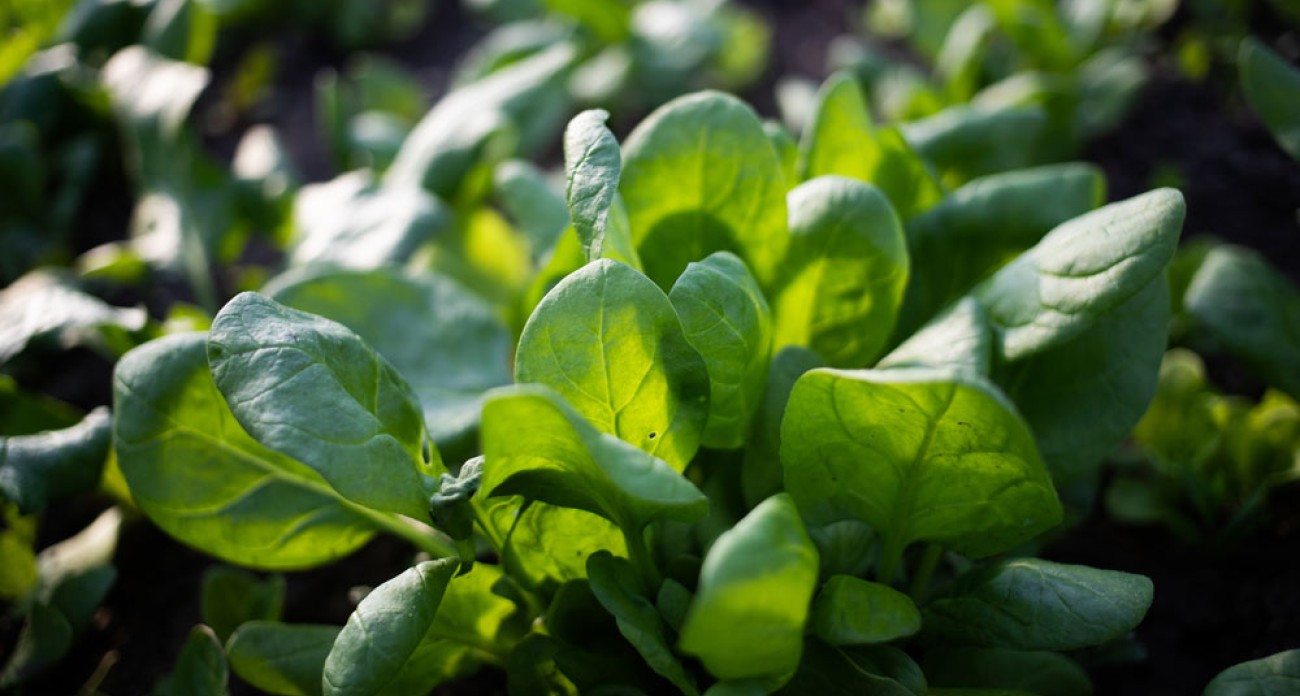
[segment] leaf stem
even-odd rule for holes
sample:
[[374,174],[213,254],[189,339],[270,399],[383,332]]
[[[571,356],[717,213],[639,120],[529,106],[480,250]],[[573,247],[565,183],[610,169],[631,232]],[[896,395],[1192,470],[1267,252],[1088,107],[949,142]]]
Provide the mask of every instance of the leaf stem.
[[458,554],[454,543],[439,531],[421,523],[399,515],[380,512],[345,500],[339,499],[342,504],[357,514],[365,518],[377,528],[402,538],[434,558],[457,557]]
[[648,547],[645,542],[644,528],[629,532],[626,528],[622,528],[630,560],[645,584],[648,592],[653,596],[662,583],[662,578],[653,560]]
[[903,552],[907,543],[901,535],[894,534],[886,537],[881,553],[878,580],[882,583],[892,585],[902,559]]
[[928,590],[934,573],[942,559],[943,547],[937,543],[928,543],[910,584],[908,593],[911,598],[919,604]]

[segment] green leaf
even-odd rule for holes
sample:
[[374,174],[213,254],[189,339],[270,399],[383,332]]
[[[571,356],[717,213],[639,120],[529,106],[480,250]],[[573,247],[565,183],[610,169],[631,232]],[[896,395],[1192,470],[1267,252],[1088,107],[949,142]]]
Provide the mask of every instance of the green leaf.
[[967,296],[948,308],[894,349],[876,364],[878,369],[916,367],[944,368],[981,376],[988,376],[991,368],[994,336],[987,314],[977,299]]
[[416,188],[380,185],[369,171],[361,170],[341,175],[328,182],[308,185],[302,188],[294,201],[294,231],[289,250],[289,264],[299,266],[314,263],[362,269],[406,263],[417,249],[450,226],[450,212],[438,199]]
[[905,336],[1011,259],[1037,243],[1051,229],[1104,203],[1105,182],[1101,172],[1091,165],[1071,163],[1015,171],[978,178],[950,194],[937,205],[907,222],[908,255],[912,261],[912,271],[896,335]]
[[137,331],[144,327],[147,317],[143,309],[114,307],[80,290],[69,280],[53,272],[42,270],[27,274],[0,292],[0,364],[6,363],[32,343],[50,337],[55,338],[59,345],[69,347],[93,341],[101,327],[117,326],[128,331]]
[[796,344],[814,349],[832,366],[863,367],[876,357],[889,337],[907,282],[909,265],[901,224],[887,200],[875,187],[842,177],[823,177],[802,184],[789,194],[791,240],[775,301],[775,348]]
[[877,696],[924,696],[933,692],[927,689],[926,679],[920,668],[901,650],[884,645],[845,647],[830,646],[809,637],[805,644],[804,657],[794,678],[777,693],[783,696],[854,696],[862,694]]
[[1030,250],[1022,254],[975,289],[973,293],[987,308],[990,318],[999,329],[998,354],[1011,362],[1079,335],[1103,316],[1142,290],[1159,277],[1175,251],[1182,224],[1185,203],[1179,191],[1162,188],[1118,203],[1113,203],[1057,226]]
[[553,189],[547,175],[528,161],[515,159],[504,162],[494,171],[494,188],[498,199],[514,224],[527,236],[534,260],[540,259],[550,252],[569,223],[569,211],[563,196]]
[[764,131],[776,152],[781,163],[783,175],[787,182],[798,182],[797,169],[797,163],[799,155],[798,145],[791,134],[781,122],[773,120],[764,120],[763,125]]
[[621,153],[617,140],[604,124],[609,115],[606,111],[597,109],[581,112],[570,121],[564,135],[566,187],[565,196],[574,225],[588,261],[600,258],[611,207],[617,194],[622,164]]
[[1184,300],[1186,309],[1199,326],[1224,345],[1230,352],[1271,384],[1300,399],[1300,290],[1257,253],[1238,246],[1224,245],[1210,251],[1189,285]]
[[854,645],[887,642],[914,634],[921,628],[921,615],[911,598],[887,585],[870,582],[846,575],[834,575],[824,583],[812,605],[810,624],[813,633],[829,645]]
[[599,430],[616,436],[683,470],[698,447],[708,414],[709,376],[704,362],[688,342],[670,300],[650,280],[625,264],[601,259],[568,276],[543,299],[525,325],[516,355],[515,376],[520,383],[539,383],[553,388]]
[[692,484],[663,461],[616,438],[596,430],[555,392],[541,385],[522,385],[490,392],[483,410],[482,440],[486,457],[482,489],[486,495],[518,495],[563,507],[586,510],[614,522],[625,534],[638,532],[654,519],[672,519],[690,523],[707,513],[708,499]]
[[340,696],[409,693],[430,690],[436,683],[437,674],[427,681],[417,680],[409,692],[391,689],[403,673],[421,668],[411,665],[419,647],[433,626],[445,593],[458,564],[454,559],[444,559],[422,562],[376,588],[359,604],[338,636],[324,664],[323,691],[327,696]]
[[226,566],[211,566],[203,575],[200,598],[201,615],[205,624],[212,628],[219,641],[226,642],[239,626],[249,621],[279,621],[284,600],[285,584],[283,576],[273,576],[264,580],[246,571]]
[[741,483],[746,503],[750,507],[783,490],[783,474],[779,456],[781,426],[790,393],[798,379],[809,370],[826,365],[814,351],[796,346],[788,346],[775,353],[772,360],[762,404],[744,453]]
[[840,72],[828,78],[819,91],[811,121],[800,143],[800,179],[807,180],[826,175],[840,175],[872,184],[883,192],[904,220],[933,205],[942,197],[942,188],[926,163],[920,159],[895,128],[875,130],[858,80],[848,72]]
[[1300,650],[1288,650],[1267,657],[1238,664],[1225,670],[1215,677],[1206,687],[1203,696],[1267,696],[1271,694],[1284,694],[1293,691],[1300,682]]
[[26,596],[37,587],[38,575],[34,545],[36,541],[36,520],[34,516],[26,517],[19,516],[15,508],[8,505],[0,505],[0,520],[3,520],[4,528],[0,530],[0,601],[15,602]]
[[1143,576],[1023,557],[996,562],[963,575],[939,598],[924,607],[922,640],[932,644],[1000,647],[1021,650],[1073,650],[1101,644],[1126,634],[1140,623],[1153,599],[1152,581]]
[[161,0],[153,5],[142,31],[142,44],[164,56],[176,60],[181,60],[197,65],[207,65],[216,41],[218,29],[218,19],[206,3],[195,0]]
[[905,124],[902,128],[903,136],[917,152],[936,167],[943,182],[951,186],[957,186],[980,176],[1019,169],[1039,163],[1041,159],[1039,142],[1047,124],[1046,114],[1040,107],[1032,106],[992,109],[962,104],[949,108],[925,119]]
[[1238,58],[1241,86],[1248,102],[1274,136],[1280,146],[1295,159],[1300,160],[1300,70],[1290,64],[1255,37],[1248,36],[1241,42]]
[[322,692],[322,675],[326,659],[341,630],[338,626],[297,624],[283,624],[278,622],[254,620],[240,626],[229,639],[226,649],[231,669],[243,680],[264,692],[285,696],[320,696]]
[[93,489],[97,485],[109,448],[112,425],[108,409],[101,406],[90,413],[79,423],[69,428],[22,436],[0,437],[0,499],[7,499],[15,503],[24,515],[42,510],[52,502]]
[[427,501],[434,488],[440,461],[426,462],[427,441],[419,401],[397,371],[353,332],[339,323],[285,307],[256,293],[242,293],[230,301],[216,316],[208,340],[208,357],[214,379],[236,419],[259,443],[311,466],[338,492],[356,503],[421,519],[427,514]]
[[1093,688],[1087,673],[1078,663],[1066,656],[1051,652],[1029,652],[997,648],[947,648],[927,651],[924,666],[929,683],[936,687],[966,687],[1017,690],[1043,696],[1092,696]]
[[301,568],[337,559],[359,548],[375,530],[363,512],[334,492],[320,475],[308,467],[257,443],[238,425],[212,379],[206,355],[206,337],[202,334],[181,334],[150,342],[124,355],[115,370],[114,435],[117,459],[137,504],[150,519],[170,535],[228,561],[254,567],[273,569]]
[[717,251],[731,251],[743,259],[763,287],[769,287],[783,258],[786,241],[786,183],[780,161],[754,111],[734,97],[714,92],[703,92],[675,99],[648,116],[626,140],[620,190],[626,203],[631,230],[647,274],[662,288],[668,289],[689,263]]
[[803,646],[803,634],[809,606],[817,581],[818,555],[791,498],[783,493],[763,502],[716,541],[705,558],[698,590],[682,629],[679,646],[682,651],[699,657],[712,675],[724,680],[760,678],[772,688],[786,682],[798,667]]
[[229,693],[227,687],[229,669],[220,643],[209,627],[200,625],[191,630],[178,658],[174,670],[157,684],[153,692],[154,696],[223,696]]
[[453,198],[474,166],[513,151],[514,147],[503,147],[502,139],[528,142],[530,134],[545,134],[549,139],[551,126],[569,101],[562,82],[576,56],[574,48],[569,42],[560,42],[545,50],[453,91],[436,104],[408,136],[385,176],[385,184],[407,187],[422,187],[445,199]]
[[617,621],[620,633],[633,645],[649,666],[688,696],[694,696],[699,693],[692,678],[672,651],[670,640],[663,621],[654,605],[642,595],[641,582],[634,567],[627,560],[603,551],[587,557],[588,575],[592,591],[600,603]]
[[672,288],[669,297],[681,321],[686,339],[704,360],[710,383],[709,412],[702,438],[703,445],[718,448],[738,448],[744,446],[750,424],[761,403],[766,382],[772,335],[770,312],[761,290],[741,260],[728,252],[716,252],[702,261],[689,264]]
[[503,562],[511,571],[511,575],[533,587],[545,589],[568,581],[587,578],[587,560],[591,554],[605,549],[616,555],[627,557],[626,544],[617,526],[599,515],[578,509],[553,506],[539,502],[534,502],[518,512],[518,520],[511,526],[506,546],[503,550]]
[[[1169,290],[1163,277],[1157,277],[1144,289],[1098,319],[1094,325],[1072,339],[995,370],[994,377],[1023,414],[1063,497],[1080,507],[1089,507],[1097,466],[1121,444],[1141,418],[1155,393],[1161,359],[1168,341],[1164,329],[1170,321]],[[1074,496],[1069,489],[1075,485],[1085,486]]]
[[514,337],[488,304],[453,280],[435,274],[407,275],[387,268],[370,271],[289,272],[266,287],[263,291],[282,304],[336,321],[355,332],[399,372],[419,398],[430,438],[440,445],[451,444],[471,433],[477,426],[484,391],[510,382],[510,356]]
[[[1001,394],[987,382],[970,375],[930,370],[842,371],[819,369],[802,376],[792,392],[782,427],[782,449],[786,486],[806,518],[817,523],[856,518],[874,527],[883,539],[883,564],[895,563],[908,543],[919,540],[937,542],[967,555],[984,556],[1004,551],[1054,526],[1061,519],[1061,507],[1028,428]],[[881,570],[885,582],[893,579],[887,566]]]

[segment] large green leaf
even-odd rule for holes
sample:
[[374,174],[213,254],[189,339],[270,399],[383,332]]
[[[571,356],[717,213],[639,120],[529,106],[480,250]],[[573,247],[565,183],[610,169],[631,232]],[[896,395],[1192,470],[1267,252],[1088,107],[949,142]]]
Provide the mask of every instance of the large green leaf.
[[806,180],[825,175],[840,175],[873,184],[882,191],[904,220],[935,204],[942,196],[942,190],[935,176],[894,128],[875,130],[857,79],[848,73],[836,73],[820,88],[811,121],[800,142],[799,179]]
[[648,116],[626,140],[620,190],[626,203],[634,240],[648,275],[662,288],[668,289],[689,263],[721,250],[730,251],[741,257],[764,287],[769,287],[784,255],[786,240],[786,188],[781,162],[754,112],[736,98],[714,92],[703,92],[675,99]]
[[1258,254],[1240,247],[1225,245],[1210,251],[1189,285],[1184,300],[1185,308],[1198,324],[1224,345],[1239,359],[1271,384],[1300,399],[1300,290]]
[[280,303],[336,321],[351,329],[395,367],[419,398],[430,437],[442,446],[464,436],[477,426],[483,391],[510,382],[511,333],[487,303],[452,280],[431,273],[413,277],[387,268],[373,271],[335,271],[320,273],[289,273],[263,290]]
[[903,125],[902,131],[907,141],[940,172],[942,181],[951,186],[960,185],[976,177],[1023,168],[1042,162],[1039,142],[1048,123],[1044,109],[1034,106],[993,109],[964,104],[946,109],[928,118]]
[[562,82],[576,55],[571,43],[560,42],[545,50],[453,91],[436,104],[407,137],[385,177],[385,184],[422,187],[445,199],[450,198],[460,189],[470,170],[485,158],[502,157],[505,143],[494,147],[492,141],[529,139],[530,134],[548,133],[557,117],[561,118],[568,100]]
[[1104,200],[1105,181],[1100,171],[1090,165],[1072,163],[1034,168],[980,177],[953,192],[937,205],[907,222],[908,253],[913,266],[897,335],[905,336],[1012,258],[1034,245],[1051,229],[1100,205]]
[[961,576],[946,592],[923,609],[922,640],[935,644],[1010,648],[1020,650],[1073,650],[1101,644],[1124,635],[1139,624],[1153,600],[1152,582],[1144,576],[1027,558],[999,561]]
[[794,344],[809,347],[824,357],[831,366],[863,367],[876,357],[890,335],[907,283],[909,265],[902,228],[891,206],[878,189],[855,180],[830,175],[809,181],[792,190],[789,197],[791,239],[775,301],[775,349]]
[[1026,425],[996,388],[973,375],[917,368],[876,371],[815,370],[803,376],[792,391],[782,428],[782,451],[786,485],[805,517],[817,523],[854,518],[870,524],[882,536],[884,564],[895,563],[907,544],[920,539],[940,543],[977,557],[1007,550],[1058,523],[1061,517],[1061,506]]
[[643,275],[625,264],[602,258],[569,275],[543,299],[525,325],[516,356],[515,375],[519,382],[544,384],[553,388],[600,431],[615,435],[682,470],[698,448],[708,415],[709,376],[704,361],[688,342],[669,298]]
[[998,354],[1009,362],[1061,343],[1082,333],[1101,317],[1141,291],[1161,274],[1176,248],[1184,213],[1183,195],[1172,189],[1160,189],[1117,203],[1111,204],[1058,225],[1030,250],[1022,254],[972,291],[984,304],[999,331]]
[[772,329],[770,312],[762,291],[741,260],[728,252],[716,252],[702,261],[689,264],[668,295],[680,319],[687,340],[704,359],[710,383],[709,412],[702,439],[704,445],[717,448],[738,448],[744,445],[752,420],[762,401],[768,369]]
[[250,621],[241,626],[229,639],[226,650],[231,669],[242,679],[262,691],[283,696],[320,696],[322,692],[322,677],[325,661],[341,630],[339,626],[296,624],[286,624],[270,621]]
[[[435,672],[413,682],[406,681],[412,671],[421,671],[421,665],[412,665],[413,658],[435,622],[445,592],[458,566],[457,561],[445,558],[421,563],[374,589],[357,607],[335,641],[324,664],[322,680],[324,693],[328,696],[363,696],[423,692],[432,688],[440,675]],[[394,690],[396,684],[412,687],[410,691]]]
[[1275,137],[1281,147],[1294,158],[1300,161],[1300,71],[1254,37],[1248,36],[1241,43],[1238,59],[1241,85],[1248,102]]
[[111,420],[108,409],[101,407],[91,412],[79,423],[66,429],[47,431],[38,434],[8,437],[0,437],[0,499],[8,499],[17,505],[20,512],[27,514],[44,509],[50,502],[93,489],[97,485],[110,446]]
[[620,632],[636,649],[649,666],[688,696],[694,696],[699,693],[692,678],[672,650],[668,631],[654,604],[642,594],[641,582],[634,567],[626,560],[602,551],[588,557],[588,575],[592,591],[605,610],[615,617]]
[[539,385],[522,385],[490,392],[483,410],[482,439],[486,458],[481,489],[487,495],[519,495],[555,505],[589,511],[610,520],[627,534],[637,533],[654,519],[672,519],[688,522],[701,518],[709,508],[707,498],[692,484],[661,459],[595,429],[553,390]]
[[450,225],[449,211],[438,199],[417,188],[379,185],[367,169],[341,175],[330,181],[305,186],[294,200],[294,233],[289,250],[289,260],[292,265],[315,263],[363,269],[387,265],[399,265],[407,262],[416,250]]
[[789,680],[799,665],[810,601],[817,584],[818,555],[791,498],[783,493],[764,501],[731,529],[720,536],[708,552],[700,573],[699,589],[682,628],[679,646],[682,651],[699,657],[711,674],[723,680],[759,679],[772,688]]
[[834,575],[823,584],[812,606],[810,621],[813,634],[830,645],[855,645],[886,642],[915,634],[921,628],[921,615],[912,599],[887,585],[870,582],[849,575]]
[[118,363],[115,374],[114,434],[117,459],[137,505],[152,521],[174,537],[228,561],[261,568],[301,568],[323,563],[346,555],[364,543],[376,528],[363,511],[342,498],[313,469],[258,444],[238,425],[211,378],[206,357],[206,337],[201,334],[181,334],[156,340],[131,351]]
[[1274,694],[1282,694],[1293,693],[1300,682],[1300,650],[1287,650],[1267,657],[1238,664],[1225,670],[1215,677],[1206,687],[1203,696],[1270,696]]
[[358,336],[340,323],[285,307],[256,293],[242,293],[230,301],[215,318],[208,341],[208,356],[214,378],[236,419],[259,443],[311,466],[338,492],[359,504],[423,519],[441,462],[425,460],[432,445],[427,441],[419,401],[397,371]]
[[[1161,360],[1167,343],[1166,332],[1170,317],[1169,290],[1163,277],[1157,277],[1144,289],[1098,319],[1096,323],[1075,338],[996,369],[994,377],[1023,414],[1034,434],[1040,451],[1064,497],[1082,507],[1087,507],[1097,466],[1123,442],[1141,418],[1155,393]],[[1078,491],[1068,490],[1076,484],[1084,486]]]

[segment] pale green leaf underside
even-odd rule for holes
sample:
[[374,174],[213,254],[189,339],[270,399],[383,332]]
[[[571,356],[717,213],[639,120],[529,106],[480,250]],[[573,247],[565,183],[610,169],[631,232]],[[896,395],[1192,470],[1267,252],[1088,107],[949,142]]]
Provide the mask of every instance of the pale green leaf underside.
[[524,328],[516,356],[515,376],[520,383],[541,383],[555,390],[600,431],[619,437],[682,470],[698,448],[708,414],[709,377],[705,363],[687,341],[670,300],[649,279],[625,264],[602,258],[569,275],[542,300]]
[[983,556],[1009,549],[1060,522],[1061,508],[1049,476],[1037,452],[1029,429],[994,387],[972,375],[924,369],[845,371],[818,369],[803,376],[792,391],[782,428],[782,457],[786,485],[805,517],[818,523],[855,518],[875,527],[887,547],[899,552],[910,542],[924,540],[941,543],[968,555]]
[[427,502],[433,486],[433,468],[424,464],[425,430],[418,400],[395,369],[352,331],[339,323],[289,308],[254,293],[242,293],[230,301],[215,317],[208,341],[208,356],[214,378],[239,423],[262,444],[313,467],[341,494],[362,505],[422,518],[427,514]]
[[137,504],[153,522],[177,539],[231,562],[268,569],[295,569],[325,563],[350,553],[368,540],[374,529],[311,468],[258,444],[238,425],[212,380],[206,357],[206,337],[202,334],[183,334],[160,339],[135,349],[120,360],[115,373],[115,443],[117,459]]
[[704,445],[717,448],[738,448],[744,445],[752,419],[761,404],[765,388],[771,342],[772,327],[769,308],[761,290],[740,259],[727,252],[718,252],[701,261],[691,263],[673,286],[669,297],[681,321],[687,340],[705,361],[710,382],[709,413],[702,439]]
[[487,495],[519,495],[555,505],[589,511],[612,521],[627,533],[635,532],[654,519],[696,520],[705,514],[709,502],[697,488],[662,460],[609,435],[597,431],[552,390],[540,385],[523,385],[491,391],[484,406],[482,429],[485,459],[481,489]]
[[780,494],[764,501],[714,543],[704,560],[697,594],[691,605],[680,635],[679,648],[699,658],[713,675],[724,680],[758,679],[777,687],[795,673],[802,652],[804,627],[818,574],[818,554],[789,495]]
[[784,254],[786,235],[785,181],[780,160],[755,113],[736,98],[716,92],[701,92],[674,100],[656,110],[635,129],[626,141],[620,190],[626,204],[633,237],[647,273],[661,288],[669,288],[687,264],[717,251],[728,250],[743,258],[763,286],[767,288]]

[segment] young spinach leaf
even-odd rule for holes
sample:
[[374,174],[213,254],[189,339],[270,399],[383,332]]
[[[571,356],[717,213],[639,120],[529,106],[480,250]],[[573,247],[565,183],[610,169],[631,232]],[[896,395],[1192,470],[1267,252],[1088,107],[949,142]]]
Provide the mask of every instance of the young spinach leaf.
[[573,118],[566,129],[564,137],[566,185],[565,196],[574,226],[588,261],[601,258],[610,209],[617,194],[623,158],[617,140],[604,124],[609,114],[602,110],[588,110]]
[[322,675],[326,659],[341,630],[339,626],[294,624],[255,620],[243,624],[231,636],[225,647],[231,668],[240,678],[262,691],[285,696],[322,696]]
[[812,633],[829,645],[839,646],[883,643],[915,634],[921,627],[921,615],[912,599],[884,584],[869,582],[849,575],[835,575],[823,583],[813,603],[809,620]]
[[1295,159],[1300,160],[1300,70],[1288,63],[1255,37],[1247,36],[1241,43],[1238,55],[1241,86],[1250,105],[1273,134],[1281,147]]
[[98,483],[109,449],[112,426],[108,408],[100,407],[91,412],[79,423],[66,429],[46,431],[38,434],[7,437],[0,437],[0,499],[12,501],[24,515],[42,510],[51,502],[93,489]]

